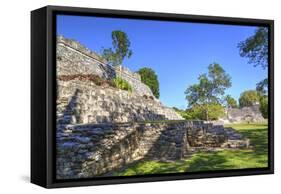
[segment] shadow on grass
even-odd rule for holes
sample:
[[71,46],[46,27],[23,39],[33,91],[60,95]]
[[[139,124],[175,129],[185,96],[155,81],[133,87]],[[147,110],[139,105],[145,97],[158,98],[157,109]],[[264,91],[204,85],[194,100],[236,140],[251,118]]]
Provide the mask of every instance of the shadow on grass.
[[187,170],[188,171],[192,172],[199,171],[206,171],[213,170],[226,169],[230,167],[231,166],[227,165],[227,161],[225,157],[216,152],[217,153],[207,153],[201,152],[203,153],[198,153],[194,155],[191,157],[189,166]]
[[123,171],[119,172],[115,172],[114,175],[119,176],[117,175],[128,176],[133,175],[152,174],[162,174],[167,173],[182,172],[186,171],[187,167],[187,164],[183,161],[167,162],[156,161],[150,160],[145,160],[138,162],[136,165],[128,167],[128,168]]
[[268,161],[268,156],[267,158],[268,150],[268,137],[267,139],[268,130],[267,125],[260,125],[262,124],[257,125],[253,124],[243,125],[232,125],[227,127],[233,127],[246,137],[250,139],[251,144],[253,148],[251,149],[227,150],[209,153],[203,152],[199,153],[195,153],[189,160],[190,161],[190,165],[187,171],[197,171],[216,170],[233,169],[252,168],[267,167]]

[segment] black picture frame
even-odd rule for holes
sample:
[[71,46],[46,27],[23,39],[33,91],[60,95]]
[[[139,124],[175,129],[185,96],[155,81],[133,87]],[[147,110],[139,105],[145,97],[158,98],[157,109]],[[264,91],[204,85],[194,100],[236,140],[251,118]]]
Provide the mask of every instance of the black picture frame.
[[[66,187],[109,184],[114,184],[144,182],[177,180],[222,177],[249,175],[270,174],[274,173],[274,20],[253,19],[224,17],[189,15],[182,14],[160,13],[103,9],[52,6],[47,6],[31,12],[31,182],[38,185],[48,188]],[[56,25],[56,21],[55,16],[58,14],[64,14],[111,17],[143,19],[152,20],[173,21],[203,23],[240,25],[253,26],[266,26],[269,30],[269,66],[268,70],[269,86],[269,106],[268,151],[268,168],[229,170],[206,172],[197,172],[186,174],[169,174],[121,177],[109,177],[69,180],[56,180],[55,175],[55,156],[56,150],[55,145],[56,113],[55,115],[56,101]]]

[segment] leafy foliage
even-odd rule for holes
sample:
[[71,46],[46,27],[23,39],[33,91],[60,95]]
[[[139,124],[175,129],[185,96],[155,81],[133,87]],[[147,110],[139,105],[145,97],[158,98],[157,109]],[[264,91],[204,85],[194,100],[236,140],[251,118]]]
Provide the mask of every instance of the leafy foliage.
[[257,103],[258,101],[259,103],[259,97],[260,97],[257,91],[255,90],[248,90],[241,93],[239,100],[239,105],[240,107],[244,107],[251,106]]
[[204,120],[209,120],[209,115],[211,114],[208,110],[216,107],[222,103],[225,91],[227,88],[231,87],[231,79],[230,77],[220,65],[216,63],[208,65],[208,74],[204,74],[199,76],[198,81],[199,79],[199,83],[197,84],[192,85],[186,89],[185,93],[190,108],[195,107],[197,111],[199,108],[202,115],[199,117],[206,119]]
[[148,86],[151,90],[153,94],[156,98],[159,98],[160,95],[159,90],[159,83],[158,78],[154,70],[150,68],[144,67],[146,68],[142,68],[136,73],[139,73],[141,77],[141,81]]
[[267,78],[263,80],[258,83],[257,82],[256,89],[261,95],[267,95],[268,89],[268,79]]
[[126,90],[130,92],[132,92],[132,88],[130,84],[125,80],[119,77],[117,77],[113,79],[113,82],[117,88],[124,90]]
[[179,109],[175,107],[173,107],[174,110],[185,119],[188,120],[190,120],[199,119],[197,118],[193,115],[193,111],[190,109],[185,110]]
[[197,84],[192,85],[185,90],[186,98],[189,103],[189,107],[195,104],[214,103],[220,103],[224,94],[224,92],[227,88],[231,87],[231,79],[229,75],[225,73],[224,69],[219,65],[219,64],[215,63],[214,64],[210,64],[208,67],[208,74],[204,74],[199,76],[198,81],[199,79],[199,83]]
[[226,104],[228,108],[237,108],[238,106],[237,102],[234,98],[229,95],[227,95],[225,99],[226,100]]
[[268,67],[268,28],[264,27],[259,27],[256,31],[254,35],[241,42],[237,45],[240,50],[240,56],[249,58],[249,63],[254,64],[254,66],[256,66],[260,65],[264,69]]
[[261,96],[259,101],[260,103],[260,110],[262,114],[262,115],[265,119],[268,118],[268,97],[266,96]]
[[[225,115],[224,107],[222,105],[213,103],[212,104],[196,105],[193,106],[193,107],[186,110],[181,110],[174,107],[174,110],[184,118],[184,119],[189,120],[216,120],[221,117]],[[208,112],[208,115],[206,115],[206,112]]]
[[118,30],[112,32],[112,42],[113,48],[111,48],[103,49],[102,54],[103,58],[105,58],[108,62],[114,66],[121,65],[125,57],[131,58],[132,52],[130,49],[130,44],[131,44],[126,33]]
[[259,95],[259,99],[260,109],[261,112],[263,117],[266,118],[268,118],[268,80],[267,78],[258,83],[256,89]]
[[224,108],[223,106],[217,103],[213,103],[209,104],[197,105],[193,106],[191,110],[189,110],[190,116],[191,116],[195,119],[204,120],[216,120],[221,117],[225,115]]
[[[254,35],[248,38],[244,41],[239,43],[238,46],[240,49],[240,54],[242,57],[246,57],[249,59],[249,63],[253,63],[255,67],[260,65],[263,69],[267,69],[268,65],[268,28],[264,27],[259,27],[256,31]],[[255,92],[251,92],[251,97],[248,93],[248,96],[244,97],[244,99],[241,99],[242,103],[242,106],[249,106],[256,102],[253,101],[257,101],[257,96],[258,95],[260,106],[260,111],[261,111],[264,118],[268,118],[268,98],[267,94],[268,90],[268,78],[266,78],[262,80],[256,85],[257,94],[256,96]],[[239,99],[239,104],[241,104],[240,101]]]

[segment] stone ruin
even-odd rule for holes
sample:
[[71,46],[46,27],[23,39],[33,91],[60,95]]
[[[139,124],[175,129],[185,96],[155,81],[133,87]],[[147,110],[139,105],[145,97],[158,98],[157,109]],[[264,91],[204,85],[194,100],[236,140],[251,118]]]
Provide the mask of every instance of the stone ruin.
[[66,126],[63,131],[61,129],[57,134],[57,179],[78,178],[85,178],[103,175],[123,167],[141,159],[145,159],[165,161],[171,161],[183,159],[192,149],[215,148],[243,148],[249,146],[249,140],[245,139],[238,133],[232,129],[224,129],[223,126],[214,126],[211,124],[205,124],[201,121],[177,121],[179,122],[131,123],[114,123],[71,125]]
[[215,125],[201,121],[186,121],[172,109],[163,105],[159,100],[154,97],[149,87],[142,83],[139,75],[125,68],[113,68],[97,54],[91,51],[75,41],[59,36],[57,40],[57,76],[82,75],[97,75],[106,80],[119,76],[131,83],[133,89],[132,93],[114,88],[108,85],[98,86],[88,80],[81,80],[77,79],[65,80],[57,79],[57,123],[56,142],[57,156],[56,165],[57,171],[56,175],[58,179],[86,178],[97,176],[103,176],[141,159],[149,159],[165,161],[172,161],[182,159],[195,149],[226,148],[244,148],[249,146],[249,140],[230,128],[225,128],[221,125]]
[[260,105],[258,104],[252,106],[240,108],[229,108],[225,110],[225,116],[221,118],[220,118],[216,121],[212,122],[215,124],[219,124],[224,125],[222,124],[241,123],[264,123],[265,121],[259,108]]
[[227,110],[227,118],[230,123],[234,123],[249,122],[264,122],[265,120],[262,115],[262,114],[259,109],[259,104],[257,104],[250,107],[236,108],[231,108]]
[[154,98],[154,97],[149,87],[141,82],[141,79],[139,74],[132,72],[128,69],[124,67],[120,66],[114,67],[111,66],[103,59],[97,54],[95,52],[91,51],[79,43],[79,42],[67,39],[61,36],[57,36],[57,76],[63,75],[92,74],[99,76],[104,79],[111,79],[118,76],[125,80],[132,86],[135,93],[141,96],[145,96]]

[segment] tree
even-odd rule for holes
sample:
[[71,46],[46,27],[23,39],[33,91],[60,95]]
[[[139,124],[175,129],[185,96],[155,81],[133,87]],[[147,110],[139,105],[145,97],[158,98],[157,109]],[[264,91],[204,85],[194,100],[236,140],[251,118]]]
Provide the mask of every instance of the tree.
[[191,108],[189,108],[185,110],[179,109],[175,107],[172,108],[185,119],[188,120],[207,120],[205,112],[207,112],[204,110],[208,110],[209,113],[208,118],[210,120],[216,120],[221,117],[225,115],[225,111],[223,106],[219,104],[206,104],[202,105],[195,105]]
[[[259,27],[256,31],[254,35],[239,43],[238,46],[240,49],[240,56],[249,58],[249,63],[253,63],[256,68],[256,66],[260,66],[264,69],[268,69],[268,28],[264,27]],[[268,89],[268,78],[265,78],[256,84],[256,89],[258,93],[259,96],[260,110],[262,113],[264,118],[268,118],[268,95],[267,97]]]
[[227,95],[225,99],[226,101],[227,107],[230,108],[237,108],[238,107],[237,102],[234,98],[229,95]]
[[198,79],[200,83],[192,85],[187,88],[185,92],[186,98],[188,102],[189,107],[194,107],[192,106],[201,107],[202,112],[203,110],[204,112],[204,118],[209,121],[209,114],[210,114],[208,106],[214,104],[216,105],[221,104],[226,89],[230,87],[231,87],[231,79],[230,77],[220,65],[216,63],[208,65],[208,74],[204,74],[200,75]]
[[268,97],[266,96],[261,96],[259,101],[260,103],[260,110],[262,114],[262,115],[264,118],[268,118]]
[[146,68],[142,68],[137,71],[138,74],[139,72],[141,79],[141,81],[148,86],[151,90],[153,94],[156,98],[159,98],[160,95],[159,90],[159,83],[158,78],[154,70],[150,68],[144,67]]
[[255,90],[248,90],[241,93],[239,100],[239,106],[241,107],[245,107],[254,105],[259,102],[259,97],[260,97],[257,91]]
[[131,57],[132,53],[132,52],[130,49],[130,42],[126,33],[118,30],[114,31],[113,31],[111,35],[113,48],[111,48],[103,49],[102,54],[103,58],[105,58],[110,64],[114,66],[121,65],[123,61],[126,57],[129,58]]
[[189,111],[190,116],[194,117],[192,119],[209,120],[216,120],[225,115],[224,107],[220,104],[216,103],[209,103],[211,104],[195,105],[189,110]]
[[260,108],[259,108],[264,118],[268,118],[268,94],[267,96],[268,90],[268,80],[267,78],[258,83],[256,89],[260,97],[259,98]]
[[267,95],[268,87],[268,79],[267,78],[263,80],[258,83],[257,82],[256,89],[260,94],[261,95]]
[[268,28],[264,27],[260,27],[254,32],[256,33],[252,36],[243,41],[238,44],[238,48],[240,49],[240,56],[249,58],[249,63],[254,64],[255,67],[260,65],[265,70],[268,66]]

